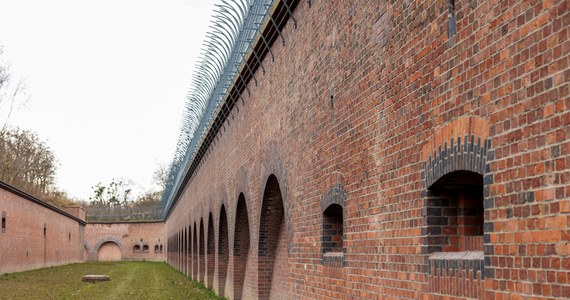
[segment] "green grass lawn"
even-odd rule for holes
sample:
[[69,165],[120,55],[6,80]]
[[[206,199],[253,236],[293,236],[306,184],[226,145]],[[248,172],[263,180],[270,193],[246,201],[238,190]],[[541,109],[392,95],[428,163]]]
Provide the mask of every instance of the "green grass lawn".
[[[98,262],[96,263],[82,263],[17,273],[7,274],[0,276],[0,299],[220,299],[213,292],[194,282],[165,263],[149,262]],[[92,283],[82,283],[82,276],[90,274],[109,275],[111,280],[106,282]]]

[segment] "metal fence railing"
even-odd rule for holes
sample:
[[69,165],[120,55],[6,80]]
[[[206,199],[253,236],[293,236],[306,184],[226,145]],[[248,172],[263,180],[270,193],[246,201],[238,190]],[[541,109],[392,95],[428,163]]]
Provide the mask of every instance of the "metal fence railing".
[[86,207],[86,222],[125,222],[148,221],[154,221],[163,220],[164,204],[159,204],[154,206],[140,207]]
[[[274,35],[284,40],[280,30],[282,23],[286,21],[291,14],[295,0],[221,0],[221,4],[217,5],[210,32],[205,41],[201,60],[196,67],[188,96],[187,109],[173,161],[171,165],[162,199],[166,203],[165,216],[176,201],[177,195],[183,184],[187,175],[192,173],[196,164],[202,158],[201,145],[209,143],[208,134],[216,125],[217,116],[221,113],[228,113],[223,111],[225,99],[236,89],[245,89],[249,92],[248,83],[249,79],[253,79],[256,85],[255,68],[262,65],[264,54],[256,50],[255,43],[261,39],[267,52],[271,52],[270,47],[273,38],[263,38],[264,27],[267,23]],[[287,17],[272,16],[273,8],[279,2],[286,10]]]

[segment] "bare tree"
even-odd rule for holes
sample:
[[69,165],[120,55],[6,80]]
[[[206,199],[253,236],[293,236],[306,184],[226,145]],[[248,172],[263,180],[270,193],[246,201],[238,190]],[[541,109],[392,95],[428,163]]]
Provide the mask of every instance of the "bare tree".
[[3,51],[0,46],[0,112],[2,112],[1,117],[4,118],[0,131],[5,131],[13,112],[18,109],[25,106],[29,99],[26,94],[26,86],[25,81],[22,77],[15,82],[13,82],[11,77],[8,63],[3,61]]
[[0,180],[7,182],[29,193],[45,195],[55,190],[56,159],[50,148],[31,131],[8,127],[0,132]]
[[163,163],[159,163],[156,170],[154,171],[153,176],[153,184],[160,188],[159,189],[160,195],[164,189],[165,188],[168,177],[169,169],[168,165],[167,165]]

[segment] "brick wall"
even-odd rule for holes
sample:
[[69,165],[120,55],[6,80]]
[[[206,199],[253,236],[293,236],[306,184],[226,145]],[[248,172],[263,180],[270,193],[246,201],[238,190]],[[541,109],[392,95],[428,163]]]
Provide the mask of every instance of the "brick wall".
[[[508,1],[446,1],[297,1],[294,13],[297,29],[290,19],[281,32],[286,42],[272,44],[273,60],[263,60],[265,75],[258,68],[256,78],[235,108],[166,220],[166,234],[172,241],[185,227],[192,226],[192,277],[204,281],[203,245],[209,229],[200,223],[212,214],[215,248],[219,248],[222,205],[227,219],[229,257],[225,285],[213,285],[216,290],[230,299],[281,298],[338,299],[446,298],[497,298],[504,297],[563,298],[570,294],[569,274],[570,266],[570,167],[569,2],[564,0]],[[335,185],[343,192],[343,243],[340,263],[330,264],[323,257],[324,204]],[[459,196],[446,187],[437,202],[437,180],[444,179],[456,186],[474,185],[459,181],[458,170],[477,174],[482,182],[474,193],[467,187]],[[280,195],[266,197],[267,188],[278,185]],[[168,259],[176,267],[175,248]],[[215,278],[222,279],[219,267]]]
[[103,258],[106,260],[130,260],[165,261],[167,250],[165,227],[163,222],[128,222],[124,223],[90,223],[86,225],[85,232],[85,245],[84,247],[87,252],[87,260],[95,261]]
[[78,262],[82,261],[83,239],[85,223],[76,217],[22,192],[0,181],[0,212],[3,220],[0,235],[0,274],[22,271],[44,267]]
[[102,244],[99,248],[97,252],[97,261],[121,261],[122,259],[122,251],[118,244],[114,242],[110,241]]

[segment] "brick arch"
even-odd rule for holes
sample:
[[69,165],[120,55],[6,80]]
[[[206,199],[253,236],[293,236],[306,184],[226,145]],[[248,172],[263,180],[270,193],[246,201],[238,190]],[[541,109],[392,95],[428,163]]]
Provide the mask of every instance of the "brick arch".
[[278,179],[272,173],[268,178],[266,182],[263,194],[262,205],[259,226],[258,259],[258,299],[268,299],[270,298],[274,283],[273,279],[275,276],[274,272],[277,258],[281,249],[280,245],[283,241],[283,234],[286,238],[285,212],[282,194]]
[[193,240],[192,245],[193,243],[192,250],[193,255],[192,268],[192,276],[193,280],[198,281],[198,242],[197,235],[198,237],[197,231],[197,227],[196,222],[193,222]]
[[421,173],[425,189],[429,188],[430,186],[443,176],[451,172],[464,170],[484,175],[486,167],[486,162],[493,159],[494,152],[490,151],[491,145],[491,141],[489,137],[489,121],[475,116],[464,116],[438,127],[423,145],[421,154],[421,158],[423,162],[423,169]]
[[188,239],[186,251],[187,253],[186,259],[187,261],[186,263],[187,271],[186,275],[190,277],[192,276],[192,228],[189,221],[188,222],[188,226],[186,226],[186,229],[188,233],[187,241]]
[[245,274],[251,241],[250,224],[247,202],[243,193],[240,193],[236,203],[235,216],[234,220],[235,220],[233,244],[232,250],[233,268],[233,289],[234,299],[239,300],[242,298],[244,287]]
[[121,251],[121,252],[125,251],[125,248],[123,244],[118,238],[110,236],[103,238],[98,241],[93,248],[95,251],[99,251],[99,249],[104,243],[108,242],[112,242],[116,243],[119,247]]
[[[287,248],[288,253],[291,253],[293,244],[292,242],[294,231],[294,227],[291,223],[290,206],[288,200],[288,187],[287,174],[280,152],[280,148],[277,141],[271,140],[268,145],[265,159],[262,163],[261,177],[264,184],[259,192],[260,195],[264,195],[266,187],[267,180],[272,176],[276,178],[279,185],[284,212],[284,218],[286,230]],[[258,219],[256,220],[261,220],[261,214]],[[257,227],[261,229],[261,226]]]
[[325,180],[323,196],[321,199],[321,212],[325,211],[331,204],[336,204],[343,208],[344,208],[347,197],[347,192],[345,188],[343,183],[344,179],[343,175],[339,172],[334,172]]
[[[228,205],[228,222],[232,223],[232,220],[235,225],[236,220],[231,218],[235,218],[238,205],[238,202],[241,196],[248,203],[250,203],[251,195],[251,187],[250,185],[253,181],[247,170],[243,165],[238,170],[236,177],[234,189],[233,194],[233,199],[226,203],[233,203],[233,207]],[[249,219],[249,233],[252,237],[254,233],[255,218],[253,218],[254,214],[252,205],[245,205],[246,212]]]
[[96,260],[99,261],[101,255],[101,251],[104,245],[109,244],[113,244],[117,246],[119,248],[118,259],[115,258],[115,257],[111,260],[121,260],[122,258],[122,254],[125,250],[124,246],[120,240],[114,237],[107,237],[102,239],[95,245],[94,249],[97,249],[94,251],[97,258]]
[[207,210],[206,209],[204,206],[204,202],[205,202],[209,201],[205,199],[201,199],[201,201],[199,201],[198,205],[192,209],[192,215],[190,215],[190,219],[192,220],[196,220],[193,222],[198,222],[197,224],[199,225],[199,223],[198,221],[202,219],[204,215],[206,215]]
[[226,211],[224,204],[222,204],[220,210],[218,225],[218,237],[217,260],[217,270],[218,292],[219,296],[225,296],[225,288],[228,269],[229,251],[228,221]]
[[201,283],[205,283],[205,272],[206,268],[205,259],[206,258],[205,253],[205,234],[203,218],[200,218],[199,233],[198,249],[199,253],[199,280]]
[[176,249],[176,263],[177,261],[176,267],[179,272],[180,270],[180,250],[182,242],[181,239],[181,231],[182,230],[178,229],[176,235],[177,242]]
[[206,247],[206,263],[207,287],[212,290],[213,285],[215,266],[215,237],[213,219],[211,211],[208,216],[207,234]]
[[344,178],[340,172],[334,172],[328,176],[324,184],[324,189],[322,198],[321,198],[322,230],[320,238],[321,243],[322,263],[324,265],[336,267],[342,267],[345,263],[344,255],[345,251],[344,244],[344,209],[348,194],[343,184]]
[[188,274],[187,269],[187,254],[188,236],[188,232],[184,222],[184,226],[182,231],[183,233],[182,253],[182,273],[186,275]]
[[215,203],[212,204],[213,208],[214,224],[214,247],[215,259],[214,282],[214,291],[221,296],[225,296],[229,269],[228,270],[229,260],[229,250],[230,246],[229,223],[228,207],[231,205],[227,198],[228,191],[227,186],[221,181],[217,188],[218,193],[215,197]]
[[[424,242],[422,249],[424,256],[425,271],[433,282],[446,281],[450,278],[438,276],[439,272],[450,274],[458,272],[472,273],[474,278],[480,274],[484,278],[484,262],[483,251],[479,251],[483,246],[483,236],[481,232],[484,226],[484,192],[493,181],[492,174],[488,174],[490,161],[494,160],[494,152],[489,134],[489,121],[476,116],[464,116],[439,126],[423,145],[421,155],[423,166],[421,173],[423,185],[422,194],[423,206],[422,210],[423,226],[420,231]],[[467,250],[473,253],[469,260],[465,260],[457,254]],[[438,285],[428,286],[429,290],[438,290]],[[465,234],[475,228],[476,234]],[[456,225],[461,223],[461,228]]]

